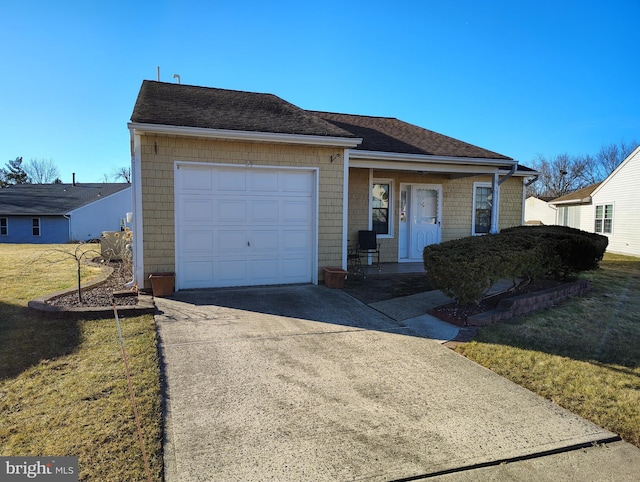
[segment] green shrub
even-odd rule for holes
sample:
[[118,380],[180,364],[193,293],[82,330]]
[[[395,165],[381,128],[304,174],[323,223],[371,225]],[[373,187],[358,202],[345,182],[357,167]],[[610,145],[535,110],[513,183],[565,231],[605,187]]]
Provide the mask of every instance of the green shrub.
[[544,244],[559,256],[561,263],[559,275],[566,277],[572,272],[589,270],[597,268],[604,255],[608,242],[608,237],[601,235],[563,226],[520,226],[502,230],[500,234],[504,234],[513,237],[522,237],[533,238],[537,243]]
[[530,227],[526,226],[505,230],[499,234],[464,238],[425,247],[423,254],[425,268],[432,283],[446,294],[453,297],[460,303],[478,303],[489,288],[500,279],[526,280],[539,279],[546,276],[567,277],[571,272],[596,268],[602,257],[608,241],[606,237],[569,228],[550,226]]

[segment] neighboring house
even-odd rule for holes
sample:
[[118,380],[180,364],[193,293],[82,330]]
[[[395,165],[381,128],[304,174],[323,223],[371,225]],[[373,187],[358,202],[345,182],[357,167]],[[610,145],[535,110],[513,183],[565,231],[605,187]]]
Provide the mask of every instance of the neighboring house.
[[272,95],[149,81],[143,81],[129,125],[132,141],[132,163],[134,198],[134,277],[140,286],[149,286],[148,277],[152,272],[176,272],[176,289],[293,283],[317,283],[325,267],[346,267],[348,249],[354,245],[359,230],[374,229],[378,234],[382,262],[422,261],[423,246],[466,236],[483,234],[523,223],[524,180],[536,173],[508,157],[392,118],[351,115],[304,110]]
[[529,196],[525,201],[525,214],[524,216],[525,224],[538,225],[552,225],[556,224],[556,217],[557,209],[549,205],[549,202],[554,198],[548,197],[543,197]]
[[132,192],[131,185],[127,183],[74,183],[70,184],[23,184],[13,185],[0,189],[0,243],[23,243],[56,244],[78,241],[85,241],[99,238],[102,231],[115,231],[121,229],[121,221],[132,208]]
[[601,183],[596,183],[551,200],[549,204],[552,208],[556,209],[556,225],[566,226],[586,231],[593,232],[592,200],[591,195]]
[[609,239],[607,250],[609,252],[634,256],[640,256],[640,202],[636,182],[640,175],[640,145],[602,182],[571,194],[553,200],[551,204],[557,206],[559,210],[566,209],[567,215],[567,225],[587,231],[606,235]]

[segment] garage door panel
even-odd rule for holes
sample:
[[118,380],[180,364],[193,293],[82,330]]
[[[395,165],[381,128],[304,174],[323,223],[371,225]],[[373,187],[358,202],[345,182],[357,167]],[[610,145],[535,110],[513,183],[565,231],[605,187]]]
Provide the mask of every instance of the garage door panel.
[[200,259],[196,261],[188,261],[183,263],[181,267],[182,271],[181,275],[182,279],[182,284],[184,288],[197,288],[206,286],[210,286],[213,281],[214,263],[211,261],[205,261]]
[[[232,255],[245,254],[248,248],[247,231],[244,229],[231,230],[225,229],[218,229],[216,231],[217,247],[216,245],[218,255]],[[216,252],[210,253],[215,256]]]
[[252,223],[275,223],[279,222],[280,214],[280,201],[272,199],[264,199],[259,199],[249,201],[249,221]]
[[261,193],[266,192],[275,193],[279,193],[279,175],[277,171],[261,171],[257,172],[251,172],[249,184],[250,188],[249,191],[253,193]]
[[208,222],[213,222],[213,203],[211,199],[205,198],[184,198],[179,203],[179,213],[181,221],[186,224]]
[[311,234],[310,230],[297,230],[290,229],[283,231],[282,240],[282,253],[285,255],[307,253],[311,248]]
[[271,253],[273,256],[277,256],[280,249],[280,230],[271,230],[261,229],[259,230],[251,230],[249,235],[250,251],[249,256],[263,255],[263,253]]
[[312,214],[311,203],[311,199],[305,200],[282,200],[282,221],[286,223],[308,223]]
[[211,168],[183,167],[180,170],[180,175],[178,176],[177,187],[180,190],[184,192],[203,191],[211,192],[213,185],[213,176]]
[[184,230],[180,232],[181,241],[180,245],[181,249],[181,255],[186,256],[193,256],[210,255],[214,248],[214,232],[210,229],[208,230],[200,230],[196,231],[188,230]]
[[274,284],[280,282],[280,261],[274,257],[270,259],[255,259],[250,261],[251,278],[253,284]]
[[282,264],[282,275],[283,283],[303,283],[307,281],[311,275],[311,269],[305,257],[300,257],[296,258],[284,258]]
[[247,201],[240,199],[219,199],[216,204],[216,208],[217,220],[222,223],[242,224],[248,222],[247,207]]
[[301,170],[244,168],[209,166],[195,169],[178,169],[176,173],[177,259],[176,258],[177,289],[234,286],[261,285],[291,283],[307,283],[313,281],[315,234],[315,176],[313,172]]
[[303,171],[288,171],[281,174],[282,193],[303,193],[310,196],[313,191],[313,176],[309,176],[307,172]]
[[247,285],[248,279],[248,272],[247,261],[244,259],[231,259],[227,260],[221,260],[216,263],[215,282],[214,286],[238,286]]
[[228,192],[246,192],[247,188],[247,181],[246,177],[247,173],[244,171],[236,169],[223,169],[219,168],[215,169],[216,183],[216,190],[221,193]]

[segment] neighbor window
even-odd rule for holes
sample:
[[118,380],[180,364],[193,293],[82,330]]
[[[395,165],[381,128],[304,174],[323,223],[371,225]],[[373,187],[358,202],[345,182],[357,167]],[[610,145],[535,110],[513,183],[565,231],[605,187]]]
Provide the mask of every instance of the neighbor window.
[[391,182],[385,182],[379,181],[372,184],[372,229],[379,235],[391,235],[391,208],[390,204],[391,200]]
[[0,235],[3,236],[7,236],[8,234],[8,218],[4,217],[0,218]]
[[607,234],[612,233],[613,211],[613,204],[608,204],[604,205],[596,205],[595,212],[595,224],[594,229],[596,233]]
[[474,183],[473,208],[473,228],[472,235],[488,234],[491,228],[491,223],[493,195],[492,188],[490,183]]
[[32,221],[32,235],[35,236],[40,236],[40,230],[41,232],[40,225],[40,219],[38,218],[33,218]]

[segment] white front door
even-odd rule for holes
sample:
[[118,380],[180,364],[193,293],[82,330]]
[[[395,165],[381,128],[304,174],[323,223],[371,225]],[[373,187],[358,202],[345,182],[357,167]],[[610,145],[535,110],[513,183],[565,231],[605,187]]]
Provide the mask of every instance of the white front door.
[[400,195],[399,261],[410,262],[422,261],[422,254],[425,246],[441,242],[442,192],[442,186],[430,184],[401,184]]

